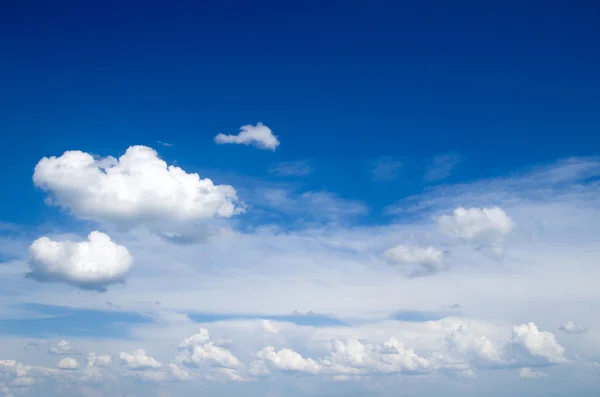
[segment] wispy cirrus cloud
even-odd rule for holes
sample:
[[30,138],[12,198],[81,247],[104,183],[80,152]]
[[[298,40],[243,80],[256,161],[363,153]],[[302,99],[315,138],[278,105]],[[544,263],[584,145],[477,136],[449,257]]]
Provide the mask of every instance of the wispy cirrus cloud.
[[402,166],[402,162],[398,159],[391,156],[383,156],[372,160],[369,165],[370,172],[373,180],[377,182],[393,181],[397,179],[400,173]]
[[290,161],[280,162],[273,165],[269,168],[269,173],[274,175],[283,176],[306,176],[312,173],[313,169],[310,164],[308,160],[299,160],[297,161]]
[[429,182],[433,182],[440,181],[449,177],[454,169],[458,165],[464,160],[463,156],[458,153],[453,152],[434,156],[430,161],[425,171],[424,179]]

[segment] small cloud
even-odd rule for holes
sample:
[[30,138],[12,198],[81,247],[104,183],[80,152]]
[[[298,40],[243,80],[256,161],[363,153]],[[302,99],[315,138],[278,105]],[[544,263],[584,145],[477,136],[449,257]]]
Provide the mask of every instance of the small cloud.
[[588,329],[575,323],[572,321],[568,321],[564,324],[563,324],[558,328],[562,331],[566,333],[575,334],[580,334],[587,333]]
[[62,340],[50,346],[49,346],[47,350],[49,354],[54,355],[77,355],[83,353],[79,349],[73,348],[70,343],[64,340]]
[[534,371],[530,368],[526,367],[519,370],[519,374],[522,379],[534,379],[547,376],[547,374],[543,372]]
[[280,144],[279,139],[275,136],[270,128],[259,122],[256,126],[248,125],[242,126],[240,129],[240,133],[236,135],[227,135],[219,133],[214,139],[217,144],[238,144],[251,145],[261,149],[275,151]]
[[320,315],[313,311],[312,310],[307,312],[301,312],[297,310],[295,310],[291,313],[294,315],[299,316],[318,316]]
[[373,180],[382,182],[385,181],[392,181],[397,179],[399,175],[400,170],[402,166],[401,162],[394,158],[389,156],[385,156],[376,159],[372,161],[371,168],[371,172]]
[[145,350],[141,349],[136,349],[131,354],[123,352],[120,353],[119,358],[122,364],[131,370],[142,370],[157,369],[162,367],[162,364],[156,360],[152,357],[146,354]]
[[461,307],[461,305],[459,304],[454,304],[447,306],[452,309],[460,309]]
[[494,253],[499,254],[503,253],[504,243],[507,237],[512,231],[515,225],[513,221],[504,210],[498,207],[484,208],[467,208],[459,207],[454,210],[452,215],[443,215],[439,217],[437,221],[439,230],[443,233],[483,247],[486,246],[490,247]]
[[79,362],[73,358],[67,357],[60,360],[57,365],[59,369],[64,370],[75,370],[79,368]]
[[31,257],[28,263],[31,271],[25,275],[38,281],[55,282],[64,282],[84,289],[104,292],[109,285],[124,282],[125,277],[132,267],[133,259],[126,247],[114,243],[108,235],[94,230],[89,235],[87,241],[76,242],[68,241],[55,241],[47,237],[42,237],[34,241],[29,249]]
[[121,309],[121,305],[114,303],[111,301],[107,301],[105,302],[107,306],[117,309]]
[[174,144],[166,142],[165,142],[158,140],[157,142],[163,146],[167,147],[171,147],[175,145]]
[[427,168],[424,176],[425,180],[430,182],[439,181],[445,179],[450,176],[452,172],[457,165],[463,161],[463,159],[461,155],[457,153],[448,153],[433,157],[430,162]]
[[407,271],[410,276],[421,276],[437,273],[447,269],[444,257],[444,252],[434,247],[422,247],[402,245],[398,245],[383,252],[383,259],[390,265],[400,267]]
[[312,172],[312,168],[306,160],[299,160],[301,161],[280,162],[275,164],[269,169],[269,173],[280,176],[307,176]]

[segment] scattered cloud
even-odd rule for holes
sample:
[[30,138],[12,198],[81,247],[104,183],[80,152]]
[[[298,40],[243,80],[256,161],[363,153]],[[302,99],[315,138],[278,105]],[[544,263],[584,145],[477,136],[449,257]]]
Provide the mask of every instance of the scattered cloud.
[[364,204],[359,201],[342,198],[330,192],[322,191],[296,192],[292,190],[277,188],[268,188],[260,191],[255,203],[255,207],[262,208],[269,211],[270,217],[277,213],[295,217],[295,223],[338,223],[346,221],[349,219],[367,214],[369,210]]
[[528,353],[532,356],[546,360],[549,363],[561,363],[567,361],[564,355],[565,350],[556,340],[554,334],[540,331],[535,324],[531,322],[527,324],[522,324],[514,327],[512,332],[511,339],[512,343],[523,348]]
[[429,165],[427,166],[424,178],[427,181],[431,182],[440,181],[449,177],[456,166],[462,162],[463,158],[460,154],[456,153],[447,153],[442,155],[434,156],[431,160]]
[[240,128],[240,133],[236,135],[227,135],[219,133],[214,139],[217,144],[236,144],[251,145],[261,149],[275,151],[280,144],[279,140],[273,133],[270,128],[259,122],[256,126],[250,125],[245,125]]
[[297,161],[292,161],[280,162],[273,165],[269,168],[269,173],[280,176],[306,176],[312,173],[313,170],[308,161],[304,160]]
[[200,332],[184,340],[179,346],[181,352],[177,359],[178,362],[190,367],[200,368],[205,364],[215,365],[221,368],[233,369],[243,367],[242,363],[228,350],[215,344],[216,343],[210,341],[210,336],[207,330],[202,328]]
[[523,368],[519,369],[519,374],[522,379],[534,379],[542,377],[546,377],[548,376],[545,372],[535,371],[530,368],[526,367]]
[[199,174],[187,173],[181,168],[167,165],[152,148],[141,146],[132,146],[118,159],[112,157],[96,158],[91,154],[79,151],[68,151],[59,157],[43,157],[36,166],[33,178],[35,185],[51,194],[52,203],[69,210],[81,219],[135,226],[140,224],[155,227],[165,224],[198,221],[219,217],[226,218],[243,212],[243,206],[239,203],[236,190],[232,186],[224,185],[216,185],[209,179],[200,179]]
[[146,354],[145,350],[141,349],[136,349],[131,353],[122,352],[119,354],[119,358],[122,364],[127,368],[135,371],[161,368],[163,365],[152,357]]
[[42,237],[34,241],[30,247],[29,272],[27,276],[39,281],[47,281],[64,282],[85,289],[105,291],[108,285],[123,282],[125,277],[131,269],[133,262],[133,258],[126,247],[114,243],[109,236],[97,231],[89,233],[87,241],[76,242],[68,241],[55,241],[47,237]]
[[383,156],[385,157],[380,157],[372,161],[371,168],[371,172],[373,180],[378,182],[391,181],[395,180],[398,178],[400,171],[402,167],[402,163],[398,160],[392,157],[388,156]]
[[62,370],[75,370],[79,368],[79,363],[78,361],[74,359],[69,357],[66,357],[62,359],[57,363],[58,368]]
[[157,143],[161,144],[161,145],[166,147],[170,147],[174,146],[174,144],[166,142],[165,142],[158,140]]
[[72,347],[70,343],[64,340],[61,340],[56,343],[49,346],[47,350],[49,354],[54,355],[77,355],[83,353],[78,349]]
[[489,246],[496,252],[501,253],[506,238],[511,232],[515,226],[514,222],[503,209],[498,207],[486,208],[467,208],[459,207],[454,210],[452,215],[443,215],[438,218],[438,227],[441,232],[454,237],[482,246]]
[[561,325],[559,329],[562,331],[566,333],[575,334],[580,334],[587,333],[588,329],[585,327],[577,324],[572,321],[567,321],[567,322]]
[[443,251],[431,246],[423,247],[404,245],[398,245],[383,252],[383,256],[389,265],[401,267],[411,275],[415,276],[422,275],[433,274],[447,269]]

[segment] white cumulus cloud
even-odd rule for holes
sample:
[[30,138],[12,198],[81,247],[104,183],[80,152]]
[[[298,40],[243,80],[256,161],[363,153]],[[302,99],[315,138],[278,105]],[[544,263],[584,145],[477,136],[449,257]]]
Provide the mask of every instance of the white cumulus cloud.
[[178,357],[178,361],[190,367],[199,367],[205,363],[215,365],[224,368],[231,368],[231,369],[243,367],[243,365],[238,358],[233,355],[230,351],[211,342],[209,332],[205,329],[201,327],[200,332],[184,340],[179,347],[181,353]]
[[159,369],[163,365],[152,357],[146,354],[145,350],[141,349],[135,349],[131,354],[123,352],[120,353],[119,358],[124,365],[129,369],[134,370],[140,370]]
[[280,143],[277,137],[273,133],[270,128],[259,122],[256,126],[250,125],[245,125],[240,128],[240,132],[236,135],[227,135],[220,133],[214,139],[217,144],[237,144],[252,145],[260,149],[262,149],[274,151]]
[[51,194],[50,200],[60,206],[69,210],[82,219],[131,225],[143,224],[156,227],[157,223],[198,221],[218,217],[228,218],[243,211],[242,206],[238,206],[237,191],[230,185],[215,185],[211,179],[201,179],[197,173],[188,173],[179,167],[167,165],[152,148],[143,146],[132,146],[118,159],[112,157],[98,158],[91,154],[80,151],[68,151],[59,157],[44,157],[36,164],[33,180],[36,185]]
[[74,359],[69,357],[65,357],[59,361],[57,365],[59,369],[66,370],[74,370],[79,368],[79,363],[78,361]]
[[133,263],[133,258],[126,247],[114,243],[109,236],[97,231],[89,233],[87,241],[76,242],[70,241],[55,241],[47,237],[42,237],[34,241],[29,248],[30,254],[28,277],[41,281],[55,281],[68,283],[86,289],[104,291],[108,285],[123,282]]
[[565,350],[556,340],[555,335],[549,332],[540,331],[535,324],[531,322],[527,324],[523,324],[513,327],[511,338],[512,343],[525,349],[532,356],[543,359],[549,363],[561,363],[566,361],[565,355]]
[[515,226],[514,222],[504,210],[498,207],[484,208],[478,208],[474,207],[468,208],[459,207],[454,210],[452,215],[443,215],[438,218],[438,227],[440,231],[448,235],[482,246],[488,246],[498,253],[502,252],[504,242]]

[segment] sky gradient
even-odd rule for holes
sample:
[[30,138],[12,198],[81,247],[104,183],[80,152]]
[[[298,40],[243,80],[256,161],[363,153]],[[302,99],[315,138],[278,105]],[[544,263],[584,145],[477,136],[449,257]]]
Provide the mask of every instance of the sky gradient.
[[0,208],[0,396],[262,396],[396,396],[428,396],[441,393],[452,396],[596,396],[600,391],[600,293],[597,287],[600,226],[600,93],[600,27],[597,22],[600,7],[591,2],[330,0],[293,2],[213,0],[200,2],[124,1],[5,2],[0,13],[0,161],[3,198]]

